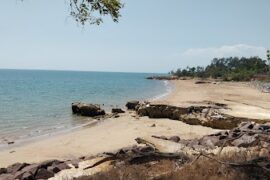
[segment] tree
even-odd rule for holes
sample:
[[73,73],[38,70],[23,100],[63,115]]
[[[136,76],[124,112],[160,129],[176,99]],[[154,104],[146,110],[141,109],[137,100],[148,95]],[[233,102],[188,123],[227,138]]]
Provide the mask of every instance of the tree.
[[87,22],[98,25],[103,22],[103,21],[102,17],[107,15],[111,16],[111,17],[114,22],[118,22],[120,16],[120,10],[123,6],[123,5],[120,0],[69,0],[70,4],[71,12],[70,11],[71,16],[75,18],[75,20],[83,25]]

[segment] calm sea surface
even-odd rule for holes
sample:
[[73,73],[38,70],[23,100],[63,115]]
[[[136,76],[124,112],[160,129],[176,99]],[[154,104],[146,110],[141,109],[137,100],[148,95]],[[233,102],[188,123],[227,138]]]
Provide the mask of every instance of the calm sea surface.
[[0,143],[6,141],[4,139],[15,140],[47,134],[54,132],[75,128],[89,122],[89,118],[79,117],[72,115],[71,108],[71,103],[77,101],[100,104],[104,104],[104,108],[108,110],[113,106],[118,106],[123,107],[126,101],[134,99],[142,100],[156,98],[165,94],[170,90],[168,83],[163,81],[146,80],[145,77],[156,74],[128,73],[115,73],[93,72],[52,71],[16,70],[0,70]]

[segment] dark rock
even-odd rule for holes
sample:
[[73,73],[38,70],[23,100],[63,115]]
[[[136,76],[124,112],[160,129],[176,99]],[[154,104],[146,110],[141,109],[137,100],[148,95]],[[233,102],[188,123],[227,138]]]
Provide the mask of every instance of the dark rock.
[[7,173],[7,169],[5,168],[0,168],[0,175],[3,174]]
[[153,124],[149,127],[156,127],[156,124]]
[[25,172],[29,172],[34,175],[35,175],[38,170],[40,166],[39,164],[32,164],[30,165],[25,167],[20,171]]
[[119,118],[120,116],[117,114],[112,117],[116,118]]
[[44,168],[40,168],[42,169],[39,169],[35,177],[37,179],[48,179],[52,177],[54,177],[54,173]]
[[112,113],[125,113],[125,111],[121,110],[123,109],[117,108],[113,108],[112,111]]
[[168,139],[168,140],[178,143],[180,141],[180,137],[176,136],[173,136]]
[[135,110],[137,105],[139,105],[139,101],[129,101],[129,103],[128,101],[126,105],[127,109],[131,110]]
[[30,164],[24,163],[16,163],[8,167],[7,168],[7,173],[12,174],[16,173],[16,172],[21,170],[25,167],[29,165]]
[[72,168],[65,163],[60,163],[62,164],[54,165],[54,166],[60,169],[60,171],[67,169],[71,169]]
[[78,102],[74,102],[76,103],[72,103],[72,110],[74,114],[80,114],[80,110],[79,105],[82,103]]
[[74,114],[78,114],[84,116],[93,117],[98,116],[105,115],[105,111],[98,106],[97,105],[81,103],[72,103],[72,110]]
[[46,160],[48,161],[44,161],[41,163],[39,165],[40,168],[45,168],[45,169],[50,166],[55,165],[57,165],[63,163],[63,161],[55,160]]
[[16,142],[12,141],[7,142],[8,145],[14,144]]
[[47,170],[53,172],[55,174],[61,171],[59,168],[60,167],[55,166],[51,166],[47,168]]
[[212,82],[206,81],[196,81],[195,84],[208,84]]
[[35,180],[35,177],[33,176],[34,175],[28,172],[26,172],[26,174],[25,172],[21,178],[21,180]]

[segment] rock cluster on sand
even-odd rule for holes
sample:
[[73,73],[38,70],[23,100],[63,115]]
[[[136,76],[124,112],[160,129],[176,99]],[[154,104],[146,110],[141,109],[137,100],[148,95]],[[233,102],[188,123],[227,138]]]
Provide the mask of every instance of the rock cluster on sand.
[[259,124],[252,122],[243,122],[245,123],[241,123],[238,127],[228,131],[222,131],[215,134],[203,136],[202,138],[198,139],[184,140],[176,138],[177,137],[153,136],[153,137],[165,140],[168,140],[176,142],[183,144],[188,147],[198,150],[203,149],[213,149],[217,147],[224,147],[228,146],[235,147],[242,147],[246,148],[255,147],[259,147],[267,150],[269,156],[270,154],[270,124]]
[[55,174],[63,170],[72,168],[68,166],[66,162],[55,160],[49,160],[41,163],[36,164],[18,163],[12,165],[6,168],[1,168],[0,171],[0,179],[7,180],[12,180],[16,179],[25,180],[47,179],[54,177]]
[[79,103],[72,103],[72,110],[74,114],[77,114],[83,116],[93,117],[98,116],[105,115],[105,111],[98,106],[96,105],[83,103],[77,102]]
[[143,103],[137,104],[134,108],[139,116],[147,116],[151,118],[166,118],[174,120],[179,120],[191,125],[200,125],[214,128],[219,129],[231,129],[236,127],[242,122],[246,122],[251,121],[264,123],[268,121],[245,118],[235,117],[221,113],[220,109],[227,109],[227,106],[224,104],[209,102],[207,102],[208,106],[197,106],[181,107],[163,104],[157,104]]

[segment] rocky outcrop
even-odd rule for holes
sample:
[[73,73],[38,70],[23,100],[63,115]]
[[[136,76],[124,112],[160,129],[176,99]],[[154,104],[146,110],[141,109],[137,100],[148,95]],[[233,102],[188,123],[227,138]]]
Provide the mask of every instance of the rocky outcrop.
[[217,129],[231,129],[236,127],[242,122],[246,122],[253,121],[259,123],[263,123],[270,122],[267,120],[263,120],[251,119],[247,118],[235,117],[220,112],[221,109],[227,109],[227,105],[219,103],[205,102],[206,106],[198,106],[180,107],[162,104],[158,104],[142,103],[136,106],[135,109],[139,116],[147,116],[151,118],[166,118],[174,120],[179,120],[191,125],[200,125],[210,127]]
[[139,101],[133,100],[135,101],[128,101],[126,104],[127,109],[130,110],[135,110],[138,105],[139,105]]
[[176,142],[183,144],[186,146],[199,151],[201,149],[214,149],[217,147],[225,147],[229,146],[232,147],[245,148],[258,147],[267,149],[269,156],[270,154],[270,125],[264,124],[259,124],[252,122],[243,122],[238,127],[228,131],[223,131],[213,134],[204,136],[199,139],[183,140],[175,136],[171,137],[161,136],[152,136],[152,137],[165,140]]
[[72,103],[72,109],[73,113],[78,115],[92,117],[98,116],[105,115],[105,111],[98,106],[97,105],[82,103],[78,102],[80,103]]
[[113,108],[112,111],[112,113],[125,113],[125,111],[120,108]]
[[48,179],[52,177],[57,173],[61,171],[66,169],[70,169],[71,167],[66,164],[65,162],[56,160],[49,160],[37,164],[17,163],[10,166],[6,168],[1,168],[0,175],[0,179],[11,180],[17,179],[24,180],[25,180]]

